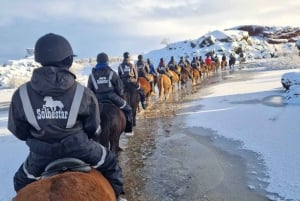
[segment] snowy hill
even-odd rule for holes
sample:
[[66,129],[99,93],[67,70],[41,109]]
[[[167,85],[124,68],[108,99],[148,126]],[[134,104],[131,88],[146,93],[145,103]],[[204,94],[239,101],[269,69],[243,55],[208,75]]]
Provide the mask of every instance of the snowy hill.
[[163,57],[166,61],[172,56],[178,59],[182,56],[188,57],[190,59],[194,56],[200,56],[204,57],[206,53],[214,51],[220,58],[224,53],[227,57],[232,53],[238,58],[241,50],[248,61],[256,59],[269,58],[283,56],[297,51],[296,44],[297,40],[300,39],[300,27],[293,28],[291,27],[266,27],[254,25],[250,26],[240,26],[223,30],[216,30],[208,33],[194,40],[188,40],[167,44],[166,47],[158,50],[154,50],[146,54],[145,57],[153,60],[154,64],[158,62],[158,58]]

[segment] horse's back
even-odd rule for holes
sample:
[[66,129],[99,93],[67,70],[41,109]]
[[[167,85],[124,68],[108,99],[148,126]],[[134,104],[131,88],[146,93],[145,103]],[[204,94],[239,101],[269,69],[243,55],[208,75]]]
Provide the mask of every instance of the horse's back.
[[201,74],[201,73],[198,69],[194,68],[192,70],[193,80],[193,84],[195,84],[200,80]]
[[145,79],[147,78],[141,77],[138,78],[138,84],[139,82],[140,86],[143,90],[147,98],[148,96],[149,98],[149,96],[151,92],[151,87],[150,83]]
[[106,147],[109,148],[116,153],[117,151],[121,150],[119,146],[119,142],[121,134],[125,131],[126,125],[126,118],[124,112],[118,107],[112,103],[101,103],[101,108],[102,108],[100,112],[101,122],[101,126],[102,130],[101,135],[95,137],[96,141],[97,141]]
[[163,92],[165,96],[165,100],[168,100],[169,98],[169,96],[171,88],[172,87],[170,78],[166,75],[164,74],[162,74],[158,76],[158,81],[157,83],[159,91],[159,99],[162,100],[162,92]]
[[174,83],[177,83],[179,81],[179,77],[177,73],[175,71],[171,70],[169,70],[169,71],[173,78],[172,78]]
[[102,201],[116,201],[116,197],[114,191],[112,187],[105,177],[96,170],[92,170],[92,171],[88,173],[76,172],[67,172],[63,173],[44,179],[34,182],[28,185],[19,191],[13,201],[39,201],[43,200],[54,201],[95,201],[93,200]]

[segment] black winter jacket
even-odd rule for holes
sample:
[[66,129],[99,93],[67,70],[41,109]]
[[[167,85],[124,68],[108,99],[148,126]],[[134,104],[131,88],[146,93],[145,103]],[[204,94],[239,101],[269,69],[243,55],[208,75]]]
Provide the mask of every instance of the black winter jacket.
[[97,100],[92,91],[88,88],[84,88],[82,99],[80,103],[78,114],[76,118],[75,125],[70,128],[66,128],[70,113],[70,110],[76,88],[78,83],[75,80],[76,76],[69,71],[68,69],[55,67],[42,67],[34,70],[32,77],[30,82],[26,83],[28,94],[30,100],[34,115],[39,125],[42,129],[38,130],[28,122],[24,110],[18,88],[13,95],[9,111],[8,128],[17,138],[25,141],[30,138],[34,138],[51,143],[58,142],[70,135],[79,134],[88,135],[90,139],[96,132],[100,125],[100,118]]
[[[100,68],[93,68],[92,70],[92,74],[94,78],[95,83],[93,83],[93,79],[92,79],[91,75],[89,76],[88,83],[87,87],[91,89],[96,95],[99,94],[113,92],[120,96],[123,96],[124,90],[123,82],[122,81],[119,77],[116,72],[112,70],[109,66],[108,67],[107,65]],[[96,83],[96,87],[95,89],[95,85]]]

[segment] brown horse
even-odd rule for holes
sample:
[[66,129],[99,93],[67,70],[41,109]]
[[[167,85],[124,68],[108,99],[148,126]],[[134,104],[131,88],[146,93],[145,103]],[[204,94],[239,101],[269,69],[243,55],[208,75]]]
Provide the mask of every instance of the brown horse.
[[146,74],[147,79],[148,77],[149,82],[153,82],[153,88],[151,88],[151,94],[154,95],[155,95],[155,87],[157,83],[157,77],[152,74],[148,73],[149,74]]
[[136,118],[137,110],[139,105],[140,99],[140,97],[138,93],[137,89],[134,83],[129,82],[124,85],[124,98],[129,105],[130,105],[132,109],[133,119],[133,126],[136,126]]
[[216,66],[215,71],[216,72],[219,70],[220,66],[220,61],[218,60],[216,61],[215,62]]
[[208,70],[208,66],[205,64],[203,64],[200,68],[201,74],[204,79],[205,74],[207,78],[209,73]]
[[213,61],[212,60],[211,64],[208,65],[208,72],[216,72],[217,70],[217,63]]
[[225,68],[227,65],[227,61],[226,60],[222,60],[221,63],[221,70],[225,70]]
[[95,137],[94,136],[94,140],[116,153],[122,150],[119,145],[120,138],[121,134],[125,131],[126,125],[126,118],[124,113],[122,110],[112,103],[106,102],[100,104],[100,108],[101,126],[102,130],[100,135]]
[[201,71],[195,68],[192,69],[193,81],[192,79],[193,85],[195,85],[200,81],[201,77]]
[[170,95],[171,89],[172,91],[172,86],[170,78],[166,75],[164,74],[162,74],[158,76],[157,85],[158,85],[159,93],[159,100],[162,101],[163,99],[162,93],[164,93],[164,96],[165,100],[168,100]]
[[183,68],[182,67],[180,76],[181,80],[181,88],[185,87],[183,86],[187,87],[187,83],[189,79],[189,70],[188,72],[189,68]]
[[59,174],[43,179],[37,181],[32,183],[21,189],[13,200],[16,201],[39,201],[43,200],[52,201],[110,201],[116,201],[116,197],[114,191],[112,187],[105,177],[96,170],[92,169],[92,171],[88,173],[78,172],[67,172]]
[[146,97],[146,101],[148,102],[149,100],[149,98],[151,95],[152,90],[151,87],[150,83],[148,82],[146,78],[142,77],[138,77],[138,81],[137,81],[140,86],[144,92]]
[[172,79],[172,90],[175,90],[175,84],[177,84],[177,89],[179,89],[180,81],[179,83],[180,79],[179,81],[179,76],[178,75],[175,71],[169,70],[170,75],[171,73]]

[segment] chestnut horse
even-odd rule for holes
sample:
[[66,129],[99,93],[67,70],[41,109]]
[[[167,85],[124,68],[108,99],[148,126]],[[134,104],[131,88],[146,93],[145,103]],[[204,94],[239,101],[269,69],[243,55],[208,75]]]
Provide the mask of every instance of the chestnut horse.
[[172,86],[170,78],[166,75],[164,74],[160,74],[158,77],[157,83],[159,91],[159,99],[161,102],[163,98],[162,93],[164,93],[164,96],[165,100],[168,100],[170,95],[171,89],[172,91]]
[[137,81],[140,86],[144,92],[146,97],[146,101],[148,102],[149,100],[149,98],[151,95],[152,90],[151,87],[150,83],[148,82],[146,78],[142,77],[138,77],[138,81]]
[[174,71],[170,70],[169,71],[169,72],[172,76],[172,90],[175,90],[175,84],[177,84],[177,89],[179,89],[180,82],[178,81],[180,81],[179,78],[178,74]]
[[94,140],[98,142],[112,151],[116,153],[122,150],[119,145],[119,142],[121,134],[125,131],[126,125],[126,118],[124,112],[118,107],[112,103],[108,102],[103,102],[105,103],[100,103],[100,108],[101,126],[102,130],[100,135],[94,137]]
[[13,200],[16,201],[39,201],[43,200],[52,201],[110,201],[116,201],[116,197],[113,188],[107,180],[101,173],[94,169],[92,169],[89,173],[77,172],[70,171],[59,174],[43,179],[34,182],[19,190],[16,196]]
[[139,106],[140,98],[139,94],[136,87],[134,83],[128,82],[130,83],[124,83],[124,98],[129,105],[130,105],[132,109],[133,121],[133,126],[136,126],[136,117],[138,106]]
[[156,80],[157,77],[152,74],[148,73],[146,75],[147,79],[148,77],[149,82],[153,82],[153,89],[150,90],[152,90],[151,93],[153,92],[154,95],[155,93],[155,87],[157,83],[157,78]]
[[201,71],[195,68],[192,69],[193,80],[192,81],[193,85],[195,85],[200,81],[201,75]]
[[208,70],[208,66],[205,64],[203,64],[200,68],[201,73],[203,78],[204,78],[205,74],[207,78],[209,74]]

